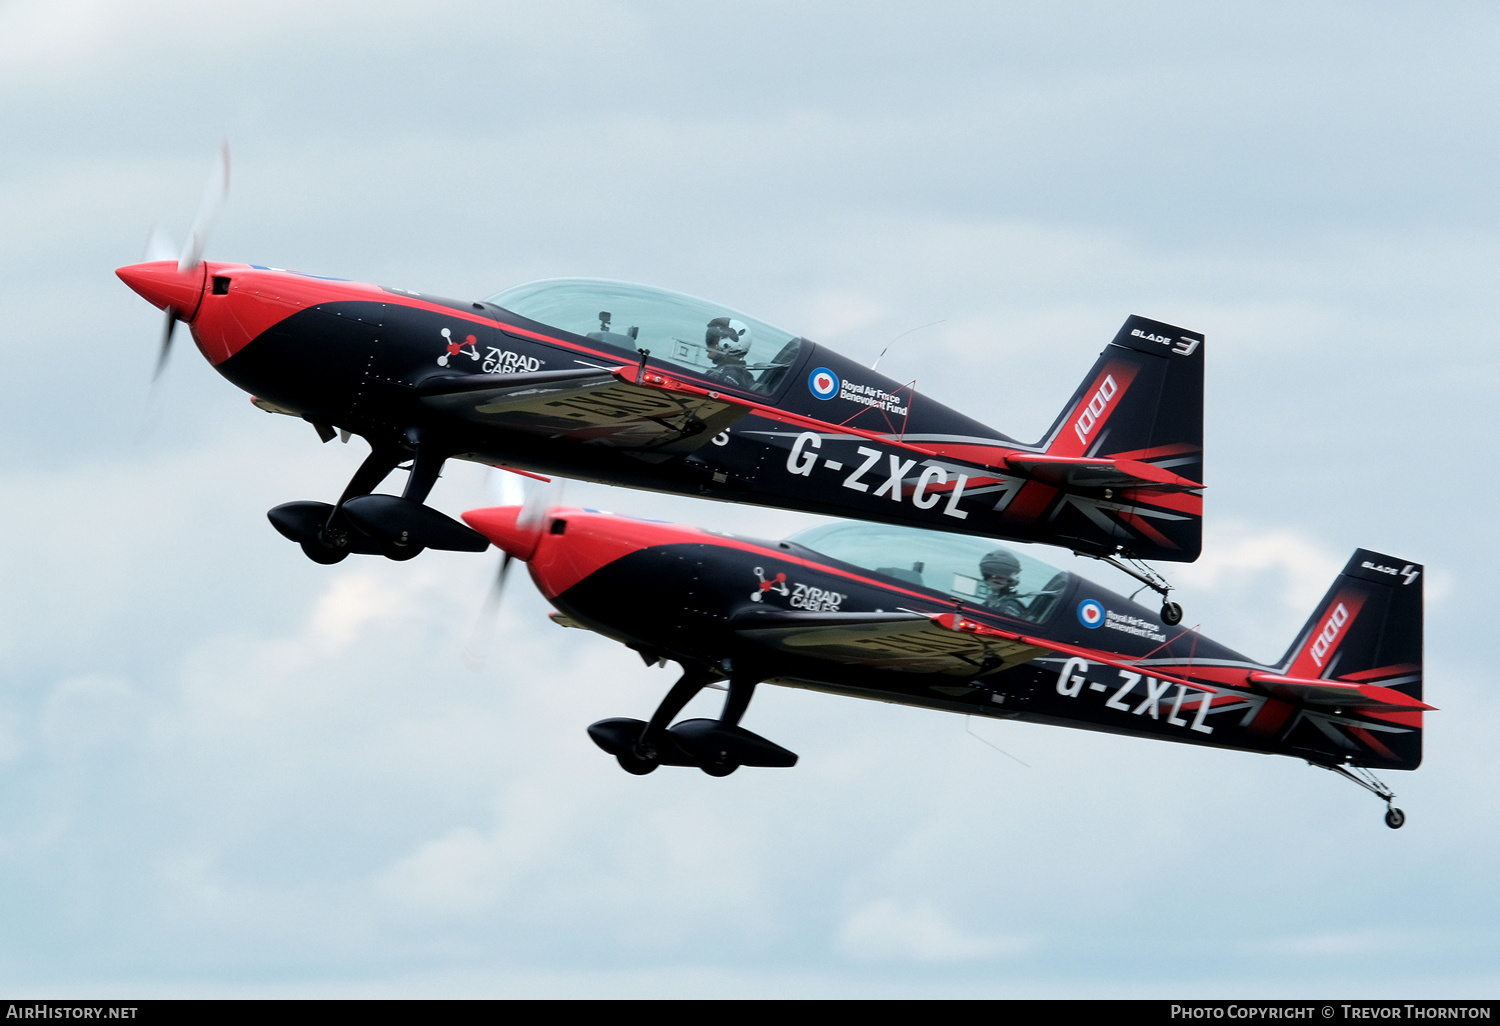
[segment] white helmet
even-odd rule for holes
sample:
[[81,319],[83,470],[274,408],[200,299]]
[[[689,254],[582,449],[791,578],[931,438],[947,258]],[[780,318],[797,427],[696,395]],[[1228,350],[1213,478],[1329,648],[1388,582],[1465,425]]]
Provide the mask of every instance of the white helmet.
[[725,356],[742,357],[748,353],[751,343],[750,329],[743,321],[727,317],[720,317],[709,321],[704,343],[711,349]]

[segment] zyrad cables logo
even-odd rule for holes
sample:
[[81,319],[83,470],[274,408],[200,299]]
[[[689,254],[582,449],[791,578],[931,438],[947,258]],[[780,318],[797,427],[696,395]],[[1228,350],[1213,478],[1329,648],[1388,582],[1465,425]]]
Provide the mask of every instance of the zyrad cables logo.
[[813,370],[808,377],[808,386],[811,393],[816,397],[822,400],[828,400],[837,396],[840,390],[840,379],[836,373],[825,367],[820,367]]

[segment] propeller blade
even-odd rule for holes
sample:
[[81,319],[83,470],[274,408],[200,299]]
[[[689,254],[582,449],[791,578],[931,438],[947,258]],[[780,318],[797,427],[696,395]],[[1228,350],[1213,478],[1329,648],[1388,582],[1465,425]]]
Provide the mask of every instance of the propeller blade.
[[543,479],[526,482],[525,491],[525,499],[516,521],[517,527],[527,529],[538,527],[542,522],[549,508],[556,505],[561,491],[561,481],[557,479]]
[[222,145],[214,168],[207,182],[186,243],[179,258],[178,269],[184,273],[200,264],[209,231],[228,194],[230,171],[230,158],[228,144],[226,140]]
[[155,262],[179,258],[181,250],[172,240],[168,234],[159,226],[154,226],[149,236],[143,258],[143,262]]
[[478,671],[484,668],[491,638],[504,590],[506,579],[514,557],[505,552],[499,566],[498,572],[486,595],[469,640],[462,655],[462,661],[469,669]]
[[494,506],[520,506],[524,504],[527,492],[523,484],[524,476],[499,468],[493,468],[487,478],[486,496]]
[[164,329],[157,363],[153,375],[153,383],[160,378],[169,357],[177,316],[175,309],[169,306],[166,310],[166,321]]
[[509,553],[505,553],[502,559],[499,571],[492,589],[494,603],[497,607],[502,596],[507,576],[514,557]]

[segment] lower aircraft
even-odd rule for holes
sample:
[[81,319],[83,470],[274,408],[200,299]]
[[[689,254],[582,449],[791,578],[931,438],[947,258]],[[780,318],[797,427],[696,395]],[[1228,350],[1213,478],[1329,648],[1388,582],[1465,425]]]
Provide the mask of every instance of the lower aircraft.
[[[742,766],[790,767],[798,756],[740,725],[755,688],[763,682],[935,709],[1302,758],[1353,780],[1387,802],[1385,822],[1397,829],[1406,819],[1372,769],[1417,769],[1422,750],[1422,665],[1423,566],[1363,549],[1356,551],[1279,662],[1260,664],[1091,582],[987,539],[860,522],[834,522],[773,542],[574,508],[525,505],[473,510],[463,518],[505,552],[505,563],[523,559],[561,626],[585,628],[625,644],[651,663],[678,662],[684,671],[650,719],[610,718],[589,726],[591,738],[631,773],[647,774],[661,765],[693,766],[720,777]],[[700,689],[727,681],[727,697],[719,718],[673,721]]]

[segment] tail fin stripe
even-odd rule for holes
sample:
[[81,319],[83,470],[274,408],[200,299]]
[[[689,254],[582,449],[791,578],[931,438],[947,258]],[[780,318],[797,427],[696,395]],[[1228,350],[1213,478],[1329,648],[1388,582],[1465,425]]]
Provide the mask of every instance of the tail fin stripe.
[[1315,678],[1323,676],[1337,654],[1338,649],[1363,605],[1366,596],[1364,590],[1346,589],[1338,594],[1317,626],[1309,635],[1285,674],[1290,677]]
[[1138,369],[1137,365],[1121,361],[1111,361],[1100,371],[1066,419],[1065,425],[1046,451],[1049,456],[1082,456],[1099,436],[1114,411],[1121,406]]

